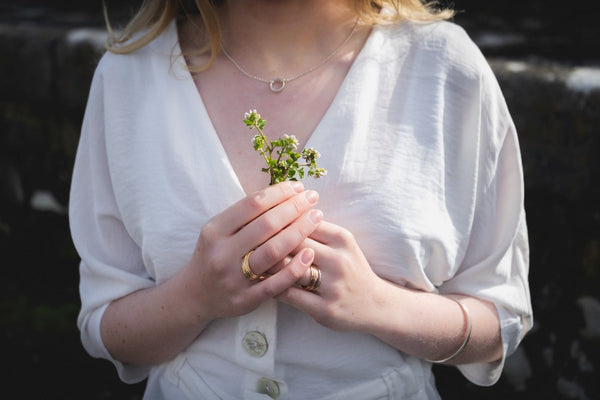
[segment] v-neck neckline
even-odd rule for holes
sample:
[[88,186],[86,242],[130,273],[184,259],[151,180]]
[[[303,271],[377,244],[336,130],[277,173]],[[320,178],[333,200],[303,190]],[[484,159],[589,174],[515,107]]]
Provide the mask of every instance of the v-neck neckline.
[[[183,75],[185,80],[184,87],[195,93],[191,96],[197,104],[191,106],[200,112],[200,119],[202,122],[206,121],[205,129],[207,133],[206,138],[210,139],[220,159],[222,159],[228,170],[228,175],[232,177],[237,190],[244,195],[248,194],[245,190],[238,175],[235,170],[229,156],[209,114],[201,94],[196,86],[192,75],[188,68],[187,62],[183,56],[182,50],[180,46],[179,33],[177,23],[177,18],[172,20],[167,29],[171,38],[172,52],[175,58],[183,60],[182,62],[173,62],[173,68],[177,69],[175,76]],[[366,51],[371,45],[377,26],[371,29],[362,47],[353,61],[349,68],[332,100],[325,111],[323,115],[308,138],[304,146],[306,148],[312,147],[319,149],[319,143],[324,143],[322,131],[327,131],[327,127],[331,122],[332,115],[346,92],[349,90],[348,83],[365,56]]]

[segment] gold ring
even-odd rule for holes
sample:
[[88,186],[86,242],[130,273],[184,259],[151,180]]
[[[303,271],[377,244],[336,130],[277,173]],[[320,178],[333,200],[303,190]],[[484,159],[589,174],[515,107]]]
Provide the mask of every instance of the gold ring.
[[255,280],[260,278],[259,276],[252,271],[249,265],[249,258],[251,254],[252,254],[254,250],[250,250],[243,256],[242,260],[242,264],[241,266],[242,272],[247,279],[251,280]]
[[321,271],[318,267],[313,264],[310,268],[310,280],[308,284],[306,285],[300,285],[301,288],[307,291],[311,292],[316,291],[319,287],[321,283],[321,278],[322,276]]

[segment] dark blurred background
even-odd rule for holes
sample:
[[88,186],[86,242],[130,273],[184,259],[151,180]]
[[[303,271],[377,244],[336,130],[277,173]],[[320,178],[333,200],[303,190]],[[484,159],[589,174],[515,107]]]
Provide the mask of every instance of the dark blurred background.
[[[503,89],[520,135],[526,182],[526,201],[531,243],[531,267],[530,280],[536,324],[516,355],[508,359],[506,372],[497,385],[486,389],[471,385],[452,368],[435,367],[443,399],[563,399],[600,399],[597,379],[600,366],[600,180],[599,140],[600,104],[600,26],[591,0],[564,2],[533,0],[494,2],[458,0],[453,3],[458,12],[455,21],[466,29],[489,59]],[[143,384],[131,385],[121,383],[109,363],[90,358],[81,347],[75,321],[79,306],[77,258],[70,239],[66,211],[72,164],[91,75],[102,51],[103,25],[101,0],[58,1],[24,0],[19,2],[0,0],[0,211],[0,347],[5,358],[4,391],[22,399],[141,399]],[[106,0],[111,19],[118,28],[136,10],[140,0]]]

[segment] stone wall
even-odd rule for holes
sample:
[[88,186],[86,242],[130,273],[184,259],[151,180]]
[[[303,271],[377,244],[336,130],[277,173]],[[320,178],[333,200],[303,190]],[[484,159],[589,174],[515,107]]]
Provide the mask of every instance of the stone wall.
[[[123,385],[107,363],[90,359],[81,348],[74,322],[78,307],[77,286],[77,258],[69,237],[66,210],[71,170],[82,116],[94,67],[103,50],[104,31],[96,25],[20,23],[4,20],[0,24],[0,165],[0,250],[2,270],[0,281],[0,337],[10,368],[4,380],[26,398],[139,398],[142,385]],[[600,392],[594,379],[600,366],[600,161],[600,70],[589,63],[570,63],[520,57],[505,58],[493,47],[487,48],[483,33],[480,43],[498,77],[519,132],[526,178],[526,200],[531,246],[531,269],[530,278],[536,325],[517,353],[509,359],[502,380],[492,388],[474,387],[458,376],[453,368],[436,367],[441,392],[449,399],[507,399],[543,398],[550,399],[600,399]]]

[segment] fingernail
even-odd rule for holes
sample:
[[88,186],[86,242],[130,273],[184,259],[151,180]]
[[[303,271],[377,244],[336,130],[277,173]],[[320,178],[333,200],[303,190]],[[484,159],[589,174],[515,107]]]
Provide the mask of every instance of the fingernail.
[[311,210],[309,214],[309,218],[315,225],[320,223],[321,222],[323,218],[323,214],[322,211],[318,210]]
[[312,249],[308,248],[302,252],[301,259],[301,261],[304,265],[311,264],[314,258],[314,252]]
[[295,181],[291,181],[292,188],[297,192],[299,193],[303,191],[304,189],[303,185],[301,182]]
[[311,204],[315,204],[318,200],[319,197],[317,192],[313,190],[310,190],[306,192],[305,195],[307,199]]

